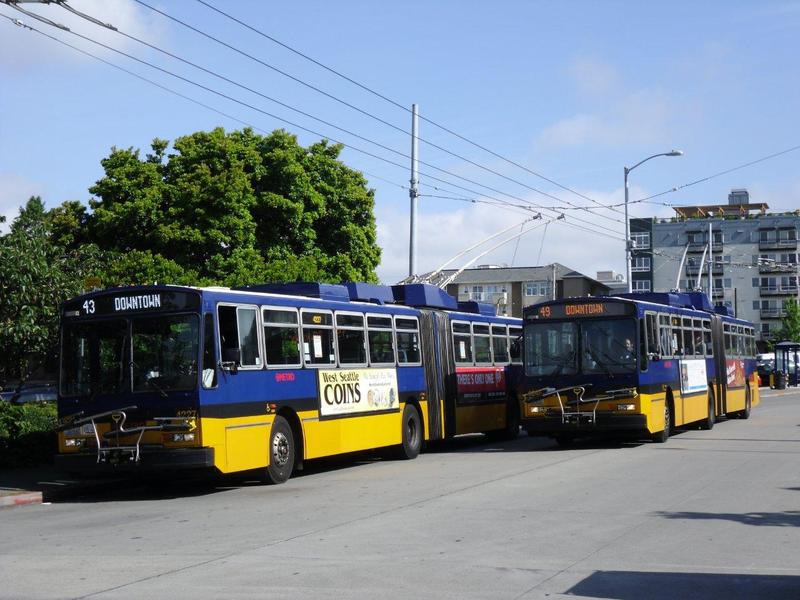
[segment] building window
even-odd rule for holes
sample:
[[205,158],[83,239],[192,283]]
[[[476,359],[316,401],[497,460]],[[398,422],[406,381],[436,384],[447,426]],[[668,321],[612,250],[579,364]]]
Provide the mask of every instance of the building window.
[[630,235],[633,249],[650,249],[650,232],[632,232]]
[[483,290],[483,286],[479,285],[474,285],[471,290],[469,294],[469,299],[475,301],[483,301],[484,299]]
[[632,280],[632,292],[651,292],[651,285],[649,280]]
[[535,281],[531,282],[525,283],[525,296],[549,296],[551,293],[551,282],[547,281]]
[[645,272],[650,271],[650,267],[651,261],[650,257],[635,256],[632,260],[632,264],[631,269],[632,272]]

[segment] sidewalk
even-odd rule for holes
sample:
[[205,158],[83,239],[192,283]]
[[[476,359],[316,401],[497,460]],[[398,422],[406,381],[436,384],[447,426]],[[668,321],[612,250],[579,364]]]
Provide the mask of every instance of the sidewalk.
[[49,502],[86,488],[87,482],[68,477],[66,473],[58,471],[51,465],[42,465],[34,467],[0,470],[0,509],[4,508]]

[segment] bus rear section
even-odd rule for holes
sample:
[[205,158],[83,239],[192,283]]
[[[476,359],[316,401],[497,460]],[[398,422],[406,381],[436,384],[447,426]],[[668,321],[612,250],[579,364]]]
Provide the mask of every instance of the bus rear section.
[[198,414],[198,369],[201,337],[200,296],[198,292],[165,287],[143,287],[112,290],[90,294],[64,303],[61,314],[61,361],[58,401],[59,423],[57,466],[71,472],[98,472],[131,468],[160,470],[210,468],[214,465],[213,450],[202,447]]

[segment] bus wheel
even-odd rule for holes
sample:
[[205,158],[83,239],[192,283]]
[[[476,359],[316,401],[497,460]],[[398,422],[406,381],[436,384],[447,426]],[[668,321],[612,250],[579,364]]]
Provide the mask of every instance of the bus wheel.
[[410,404],[406,404],[403,411],[402,418],[402,441],[400,454],[400,458],[405,459],[413,459],[417,457],[421,449],[422,441],[422,428],[419,413],[414,405]]
[[664,419],[664,429],[661,431],[651,435],[651,440],[657,443],[664,443],[669,439],[671,431],[671,415],[670,402],[669,398],[665,398]]
[[751,394],[749,385],[747,385],[745,389],[745,408],[737,413],[738,418],[743,419],[749,419],[751,412]]
[[715,398],[713,390],[710,386],[708,389],[708,414],[706,418],[700,424],[700,429],[705,430],[709,430],[713,429],[715,422]]
[[281,484],[288,480],[292,473],[295,460],[295,444],[291,427],[284,417],[276,416],[272,426],[269,443],[269,465],[266,470],[266,481],[271,484]]

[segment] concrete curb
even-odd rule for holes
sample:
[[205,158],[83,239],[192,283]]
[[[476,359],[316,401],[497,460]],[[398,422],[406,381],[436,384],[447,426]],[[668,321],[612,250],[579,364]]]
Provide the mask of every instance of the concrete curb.
[[43,500],[42,492],[24,491],[25,492],[9,493],[11,494],[0,495],[0,508],[14,508],[12,507],[34,504],[41,504]]

